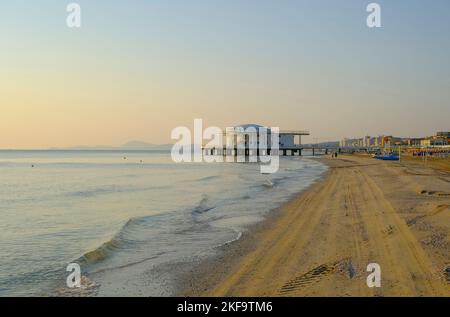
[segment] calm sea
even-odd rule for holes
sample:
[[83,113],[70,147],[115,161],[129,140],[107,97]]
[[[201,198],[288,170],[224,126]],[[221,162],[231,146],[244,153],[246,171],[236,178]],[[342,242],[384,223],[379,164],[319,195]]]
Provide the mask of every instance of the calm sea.
[[134,151],[117,150],[111,151],[50,151],[0,151],[0,296],[53,295],[56,289],[64,286],[67,275],[66,268],[69,263],[76,262],[95,284],[98,295],[170,295],[170,274],[162,277],[155,273],[160,267],[212,254],[220,245],[239,238],[247,226],[261,220],[265,214],[317,180],[326,169],[324,165],[312,159],[295,157],[281,158],[279,173],[271,175],[261,175],[257,164],[222,163],[218,164],[195,163],[173,164],[168,150]]

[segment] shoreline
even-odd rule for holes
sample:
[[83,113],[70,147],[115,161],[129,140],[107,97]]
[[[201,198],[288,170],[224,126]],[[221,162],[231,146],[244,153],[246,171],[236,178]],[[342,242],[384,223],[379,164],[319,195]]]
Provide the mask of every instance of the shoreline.
[[257,242],[257,236],[264,233],[275,222],[281,217],[285,209],[290,207],[298,199],[308,192],[312,191],[321,184],[326,181],[330,174],[331,170],[329,165],[321,158],[316,157],[316,159],[329,168],[321,175],[319,179],[306,188],[296,193],[287,201],[278,207],[273,209],[265,215],[263,220],[250,225],[241,233],[240,238],[234,240],[217,247],[216,253],[198,261],[189,261],[182,263],[173,263],[179,272],[175,278],[174,296],[188,297],[205,296],[210,296],[204,293],[223,280],[230,271],[237,266],[242,259],[252,250]]
[[[216,255],[194,264],[185,266],[177,279],[175,295],[182,296],[450,296],[450,286],[445,270],[450,266],[450,243],[448,235],[450,227],[450,176],[448,172],[407,162],[387,163],[368,158],[345,155],[336,160],[319,159],[330,167],[322,178],[281,206],[269,213],[263,221],[252,226],[243,235],[241,239],[219,249]],[[383,273],[383,287],[369,289],[366,284],[366,265],[373,262],[379,263]]]

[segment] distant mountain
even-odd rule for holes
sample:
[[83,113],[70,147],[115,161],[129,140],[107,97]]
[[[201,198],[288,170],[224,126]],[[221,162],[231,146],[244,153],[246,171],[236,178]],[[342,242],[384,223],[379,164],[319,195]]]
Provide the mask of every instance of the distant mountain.
[[156,145],[148,143],[142,141],[132,140],[134,141],[130,141],[121,146],[123,148],[145,148],[159,146],[161,145]]
[[121,146],[120,148],[129,149],[133,149],[137,150],[142,149],[164,150],[169,149],[174,145],[170,144],[152,144],[141,141],[133,140],[135,141],[130,141]]

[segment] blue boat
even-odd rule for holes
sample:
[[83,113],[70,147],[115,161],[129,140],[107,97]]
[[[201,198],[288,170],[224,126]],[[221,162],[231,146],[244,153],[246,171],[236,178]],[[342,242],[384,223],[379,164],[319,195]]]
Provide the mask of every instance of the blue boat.
[[396,154],[390,154],[386,155],[379,155],[375,156],[376,159],[390,161],[399,161],[399,156]]

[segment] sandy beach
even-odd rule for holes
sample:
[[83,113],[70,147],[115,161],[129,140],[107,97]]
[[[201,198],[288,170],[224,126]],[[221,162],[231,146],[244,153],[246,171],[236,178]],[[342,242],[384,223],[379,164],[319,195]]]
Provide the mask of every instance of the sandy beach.
[[[250,230],[239,241],[223,247],[218,256],[200,264],[186,272],[180,283],[180,295],[195,296],[450,296],[450,277],[448,271],[450,264],[450,175],[447,162],[425,166],[419,161],[383,162],[371,158],[346,155],[338,159],[322,158],[323,162],[330,166],[330,170],[324,178],[283,206],[269,215],[267,219]],[[366,268],[369,263],[378,263],[381,267],[381,288],[368,288],[366,284],[367,273]]]

